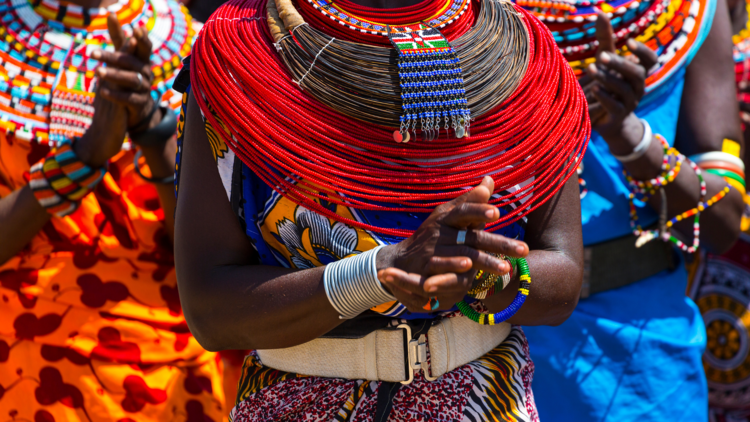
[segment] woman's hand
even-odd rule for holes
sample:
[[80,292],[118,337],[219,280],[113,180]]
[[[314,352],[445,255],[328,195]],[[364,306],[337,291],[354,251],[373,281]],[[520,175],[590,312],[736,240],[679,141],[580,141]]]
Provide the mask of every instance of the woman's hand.
[[125,39],[125,36],[115,14],[111,13],[108,17],[108,25],[110,36],[115,47],[115,52],[101,50],[93,53],[93,57],[107,64],[107,67],[100,67],[97,72],[101,82],[99,94],[108,100],[126,108],[128,116],[128,129],[146,130],[161,120],[152,118],[149,122],[142,121],[150,115],[155,105],[150,93],[154,76],[152,72],[150,59],[152,44],[148,37],[148,31],[141,27],[134,28],[133,37]]
[[[476,271],[480,270],[497,274],[506,274],[511,268],[506,261],[493,256],[490,252],[521,258],[528,254],[528,246],[523,242],[483,231],[485,224],[495,221],[500,217],[498,209],[488,203],[494,188],[494,181],[486,176],[480,185],[456,199],[436,208],[413,235],[397,245],[384,249],[379,255],[380,270],[379,278],[385,287],[412,312],[422,312],[430,297],[437,297],[440,304],[439,309],[448,309],[463,298],[473,284]],[[460,245],[456,242],[460,230],[467,230],[465,243]]]
[[[107,20],[110,37],[117,52],[109,52],[101,50],[92,52],[92,58],[105,62],[109,67],[96,69],[99,83],[94,103],[94,115],[92,124],[87,131],[74,146],[78,156],[84,163],[96,167],[101,167],[112,157],[120,151],[128,129],[137,124],[149,114],[154,106],[150,93],[150,88],[153,77],[149,61],[151,46],[146,31],[136,27],[133,38],[126,39],[115,13],[110,13]],[[162,116],[157,111],[152,118],[151,127],[159,122]]]
[[596,35],[599,45],[596,64],[592,64],[587,68],[590,83],[585,85],[590,92],[589,99],[593,97],[597,101],[589,104],[589,111],[593,128],[602,135],[615,155],[628,155],[638,143],[643,135],[643,127],[633,112],[637,107],[645,92],[647,72],[657,61],[657,55],[645,45],[632,39],[627,41],[628,49],[634,54],[624,57],[617,55],[613,37],[613,30],[609,20],[604,12],[598,11],[598,19],[596,25]]

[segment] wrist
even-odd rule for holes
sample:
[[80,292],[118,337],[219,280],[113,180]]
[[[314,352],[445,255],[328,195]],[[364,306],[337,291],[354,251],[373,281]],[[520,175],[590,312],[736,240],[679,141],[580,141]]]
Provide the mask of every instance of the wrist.
[[378,271],[383,270],[389,268],[396,267],[396,262],[400,253],[399,251],[400,247],[400,242],[399,244],[389,245],[382,248],[379,251],[376,258],[376,267]]
[[80,161],[90,167],[97,168],[105,166],[111,156],[100,148],[93,148],[95,143],[88,130],[83,136],[73,143],[73,150]]
[[644,125],[634,113],[630,113],[617,127],[610,128],[607,130],[600,130],[599,133],[607,143],[612,154],[618,156],[625,156],[631,154],[641,141],[644,133]]

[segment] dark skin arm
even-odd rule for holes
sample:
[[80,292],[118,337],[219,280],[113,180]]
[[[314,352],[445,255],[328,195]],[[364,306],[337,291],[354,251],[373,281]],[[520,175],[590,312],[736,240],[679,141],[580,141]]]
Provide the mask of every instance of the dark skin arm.
[[[721,151],[722,139],[727,138],[742,142],[735,91],[729,20],[725,2],[720,0],[711,30],[704,43],[687,69],[675,143],[676,149],[686,156],[709,151]],[[589,69],[590,74],[596,81],[592,91],[599,104],[591,106],[592,125],[604,138],[613,154],[626,155],[632,152],[643,136],[643,127],[634,112],[644,92],[646,71],[655,61],[655,54],[642,44],[629,41],[629,49],[635,54],[626,58],[615,55],[611,39],[611,27],[605,16],[600,15],[597,25],[597,35],[601,48],[596,65]],[[738,237],[742,207],[742,196],[734,188],[724,199],[701,213],[701,246],[714,253],[721,253],[729,248]],[[695,207],[699,198],[699,181],[694,171],[684,164],[678,177],[664,188],[667,198],[667,214],[669,218]],[[664,152],[655,137],[645,155],[638,159],[623,165],[637,180],[647,180],[659,175]],[[721,177],[703,173],[707,186],[706,200],[721,190],[727,184]],[[692,241],[692,221],[684,221],[675,226],[674,234],[689,245]],[[657,212],[661,207],[661,198],[657,195],[648,202]]]
[[[76,154],[85,163],[93,167],[102,166],[120,150],[128,128],[147,116],[153,103],[149,94],[147,82],[152,79],[148,63],[151,45],[145,32],[137,31],[131,39],[125,40],[120,26],[115,16],[111,15],[108,20],[110,34],[118,52],[106,53],[102,58],[109,66],[106,70],[99,68],[99,75],[102,81],[94,103],[95,114],[91,126],[75,145]],[[0,252],[0,263],[4,263],[24,248],[52,217],[37,201],[29,187],[25,186],[0,199]],[[143,154],[154,176],[161,178],[169,176],[174,171],[175,141],[171,140],[163,146],[143,148]],[[156,185],[164,211],[167,231],[171,235],[174,230],[174,209],[175,201],[171,185]],[[148,126],[153,127],[161,121],[161,114],[157,111]],[[143,72],[144,86],[140,87],[135,71]]]
[[[186,318],[194,336],[208,350],[237,349],[267,349],[293,346],[317,338],[342,322],[326,298],[322,282],[324,267],[297,270],[252,264],[253,249],[226,199],[196,102],[191,95],[187,114],[176,224],[176,266],[181,299]],[[534,284],[533,292],[513,322],[532,324],[559,324],[572,312],[578,297],[582,275],[582,245],[577,186],[572,182],[546,206],[529,216],[529,239],[536,243],[527,244],[482,231],[484,224],[500,218],[497,209],[486,203],[493,188],[492,179],[486,178],[480,186],[459,198],[436,209],[415,234],[399,244],[387,246],[378,255],[379,279],[410,310],[420,312],[430,296],[437,296],[444,310],[460,299],[471,286],[477,268],[502,274],[510,269],[507,263],[480,251],[492,251],[516,257],[529,255]],[[495,312],[511,301],[518,284],[516,280],[497,298],[487,303]],[[458,227],[470,228],[465,245],[455,245]],[[530,245],[535,251],[529,254]]]

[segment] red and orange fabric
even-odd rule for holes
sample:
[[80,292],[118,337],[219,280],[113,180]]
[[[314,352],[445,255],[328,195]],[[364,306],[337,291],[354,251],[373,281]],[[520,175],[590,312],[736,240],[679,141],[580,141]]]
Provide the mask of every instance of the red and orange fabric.
[[[190,334],[180,307],[170,242],[162,225],[163,214],[156,191],[133,171],[133,151],[124,151],[111,160],[108,173],[94,191],[83,199],[79,210],[64,218],[53,218],[25,249],[0,267],[0,416],[7,419],[38,422],[67,421],[221,421],[225,412],[220,362],[216,354],[205,351]],[[24,186],[30,165],[44,157],[50,147],[0,133],[0,198]]]

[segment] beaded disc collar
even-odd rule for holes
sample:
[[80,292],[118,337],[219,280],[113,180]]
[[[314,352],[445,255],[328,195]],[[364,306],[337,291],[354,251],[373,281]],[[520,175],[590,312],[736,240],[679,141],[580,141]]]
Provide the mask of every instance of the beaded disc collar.
[[25,0],[0,0],[0,13],[3,17],[0,26],[0,130],[15,134],[18,139],[53,143],[82,134],[91,123],[96,79],[94,71],[101,63],[90,58],[90,53],[98,49],[111,47],[106,26],[106,15],[115,11],[127,35],[131,35],[134,27],[147,27],[153,45],[152,68],[155,78],[151,96],[178,111],[181,97],[171,91],[172,80],[181,66],[181,60],[188,54],[196,31],[185,8],[173,0],[122,0],[106,8],[84,8],[69,3],[52,0],[37,0],[32,3]]
[[594,56],[598,46],[595,36],[596,9],[602,10],[610,18],[614,31],[614,36],[619,49],[626,50],[624,43],[630,37],[645,44],[658,54],[657,64],[650,71],[647,80],[647,92],[653,91],[679,69],[694,54],[710,27],[712,13],[711,0],[614,0],[592,4],[588,1],[579,3],[572,9],[559,9],[548,2],[532,0],[514,0],[545,22],[551,31],[561,51],[579,77],[585,74],[585,68],[596,60]]

